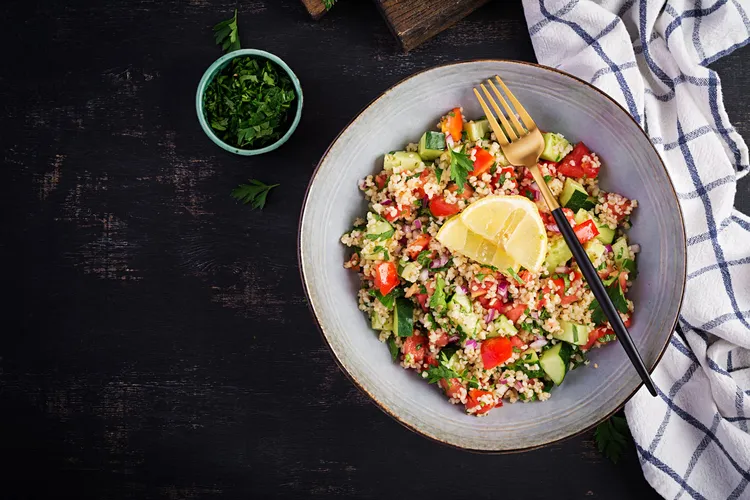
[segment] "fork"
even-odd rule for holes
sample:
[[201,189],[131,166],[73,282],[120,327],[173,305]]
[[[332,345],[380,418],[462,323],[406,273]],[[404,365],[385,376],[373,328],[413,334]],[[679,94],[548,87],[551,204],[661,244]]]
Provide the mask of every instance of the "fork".
[[529,168],[538,187],[581,271],[635,369],[652,396],[657,396],[656,388],[630,335],[598,275],[556,199],[547,185],[537,165],[544,148],[544,137],[529,114],[504,83],[499,76],[495,76],[497,82],[507,96],[513,107],[511,107],[491,79],[486,80],[506,113],[502,111],[484,84],[480,84],[481,89],[502,123],[502,128],[478,90],[473,90],[485,114],[506,158],[513,165]]

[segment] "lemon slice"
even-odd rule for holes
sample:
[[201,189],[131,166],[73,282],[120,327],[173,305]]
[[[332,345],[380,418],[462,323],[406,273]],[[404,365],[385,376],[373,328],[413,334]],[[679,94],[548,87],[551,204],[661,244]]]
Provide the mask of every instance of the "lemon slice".
[[532,271],[537,271],[543,263],[546,255],[547,239],[545,227],[535,204],[528,199],[520,196],[487,196],[470,205],[459,215],[447,221],[437,234],[437,239],[450,250],[458,252],[478,262],[491,265],[501,270],[511,268],[516,272],[521,266]]

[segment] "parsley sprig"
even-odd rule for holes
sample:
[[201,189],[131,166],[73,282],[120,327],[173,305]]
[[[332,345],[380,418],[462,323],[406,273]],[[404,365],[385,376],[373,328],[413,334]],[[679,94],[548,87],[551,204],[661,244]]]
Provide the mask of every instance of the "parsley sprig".
[[462,146],[461,151],[457,152],[449,148],[450,154],[450,177],[458,186],[457,193],[463,193],[464,189],[469,173],[473,171],[474,167],[469,155],[464,153]]
[[599,451],[616,464],[619,460],[626,448],[630,439],[630,434],[625,417],[616,415],[598,425],[594,435]]
[[213,27],[216,44],[221,45],[224,51],[229,52],[240,49],[240,43],[238,34],[237,15],[237,9],[235,9],[233,17],[218,23]]
[[[616,309],[621,313],[626,314],[629,312],[627,301],[617,279],[606,287],[607,293]],[[592,311],[592,322],[597,325],[603,324],[607,322],[607,318],[597,300],[593,300],[589,307]]]
[[250,204],[253,209],[262,209],[265,205],[268,193],[271,189],[278,186],[280,184],[267,185],[260,181],[255,179],[250,179],[247,184],[242,184],[230,192],[230,195],[237,200],[245,204]]

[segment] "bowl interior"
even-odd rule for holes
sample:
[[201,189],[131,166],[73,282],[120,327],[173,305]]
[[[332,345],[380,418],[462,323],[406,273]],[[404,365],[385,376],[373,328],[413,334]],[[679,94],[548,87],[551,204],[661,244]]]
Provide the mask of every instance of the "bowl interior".
[[[201,127],[208,137],[216,144],[226,150],[239,155],[250,156],[265,153],[276,149],[287,141],[299,124],[303,106],[303,94],[299,80],[289,66],[281,59],[275,55],[268,52],[256,49],[240,49],[228,53],[216,60],[204,73],[199,83],[196,93],[196,110]],[[221,71],[236,57],[251,57],[267,59],[274,63],[290,77],[297,97],[294,115],[288,124],[288,129],[278,140],[261,148],[251,149],[238,148],[223,141],[215,134],[206,117],[203,97],[207,88],[217,74]]]
[[673,330],[682,297],[685,274],[685,240],[679,204],[665,169],[645,134],[620,106],[589,85],[562,73],[534,65],[492,60],[453,64],[422,72],[395,86],[367,107],[334,142],[312,179],[303,208],[299,245],[301,270],[312,309],[335,356],[354,381],[387,412],[412,429],[449,444],[474,450],[501,451],[525,449],[549,443],[583,431],[618,409],[636,390],[641,381],[618,344],[591,353],[591,365],[572,372],[547,402],[509,405],[482,418],[466,416],[460,406],[451,405],[435,386],[429,386],[412,371],[404,370],[390,359],[388,349],[379,342],[366,317],[357,307],[358,276],[342,267],[347,251],[338,239],[367,208],[357,184],[358,180],[381,169],[383,152],[403,148],[408,142],[416,142],[424,131],[435,127],[441,115],[454,106],[463,106],[465,117],[477,118],[483,115],[471,88],[494,74],[500,74],[541,128],[562,133],[572,141],[583,141],[602,158],[601,187],[638,200],[629,241],[642,245],[638,260],[640,274],[631,293],[636,309],[631,333],[647,367],[654,368]]

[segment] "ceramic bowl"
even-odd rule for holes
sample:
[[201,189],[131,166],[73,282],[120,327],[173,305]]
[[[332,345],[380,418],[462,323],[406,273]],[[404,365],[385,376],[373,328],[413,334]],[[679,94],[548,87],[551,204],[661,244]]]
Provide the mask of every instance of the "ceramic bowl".
[[[300,122],[303,105],[303,95],[299,79],[285,62],[277,56],[266,51],[255,49],[238,49],[224,55],[218,59],[204,72],[197,89],[195,102],[197,115],[202,129],[213,142],[225,150],[239,155],[248,156],[266,153],[274,150],[285,143],[293,133]],[[215,134],[205,115],[203,97],[208,86],[216,75],[236,57],[249,57],[267,59],[274,63],[290,77],[297,97],[295,104],[294,114],[285,133],[276,141],[261,148],[251,149],[239,148],[226,143]]]
[[442,66],[413,75],[385,92],[360,113],[338,136],[320,162],[309,185],[300,220],[298,250],[303,283],[315,318],[337,361],[350,378],[387,413],[412,430],[449,445],[477,451],[516,451],[542,446],[586,430],[617,411],[642,385],[622,348],[616,343],[590,353],[591,365],[572,372],[545,403],[508,404],[479,419],[465,414],[461,405],[451,405],[436,387],[391,360],[387,347],[380,343],[357,305],[358,275],[342,267],[348,251],[338,240],[351,226],[355,217],[365,214],[366,204],[356,182],[381,170],[383,154],[417,141],[425,130],[433,129],[446,110],[462,105],[467,118],[483,116],[471,89],[492,75],[500,75],[542,129],[558,131],[574,142],[583,141],[602,158],[601,186],[639,201],[629,240],[642,246],[638,261],[640,274],[630,294],[636,308],[631,333],[647,367],[651,372],[665,350],[676,323],[685,285],[686,243],[680,208],[667,172],[649,139],[621,106],[593,86],[560,71],[525,63],[491,60],[480,60]]

